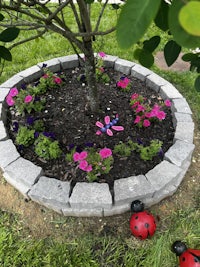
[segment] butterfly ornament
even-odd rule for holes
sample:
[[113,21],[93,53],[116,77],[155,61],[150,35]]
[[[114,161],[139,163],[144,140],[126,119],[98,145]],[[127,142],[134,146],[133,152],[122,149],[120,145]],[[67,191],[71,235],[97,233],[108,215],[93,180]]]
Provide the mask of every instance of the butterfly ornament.
[[104,120],[105,124],[104,124],[99,121],[96,122],[96,126],[100,128],[101,129],[97,130],[96,135],[102,135],[100,134],[105,133],[109,136],[113,136],[113,134],[112,130],[119,131],[123,131],[124,129],[124,127],[115,125],[118,123],[119,119],[118,115],[116,115],[116,116],[111,122],[110,116],[105,116]]

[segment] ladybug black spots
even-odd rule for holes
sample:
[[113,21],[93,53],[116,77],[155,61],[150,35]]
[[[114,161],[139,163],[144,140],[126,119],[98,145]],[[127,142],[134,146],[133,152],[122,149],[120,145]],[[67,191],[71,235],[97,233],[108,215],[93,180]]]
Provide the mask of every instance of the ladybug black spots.
[[147,228],[148,229],[150,225],[147,223],[145,223],[145,228]]
[[185,257],[182,257],[182,261],[185,262]]
[[135,216],[136,221],[138,218],[138,216]]

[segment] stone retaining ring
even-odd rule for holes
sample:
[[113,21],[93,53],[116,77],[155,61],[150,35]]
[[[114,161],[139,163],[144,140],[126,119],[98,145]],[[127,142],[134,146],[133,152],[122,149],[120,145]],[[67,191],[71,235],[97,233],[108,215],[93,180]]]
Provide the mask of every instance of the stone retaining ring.
[[[116,180],[114,183],[114,193],[112,196],[107,183],[77,183],[71,192],[70,181],[63,182],[53,178],[44,177],[42,169],[31,162],[21,157],[12,141],[8,136],[5,128],[7,109],[5,98],[11,88],[16,86],[19,87],[24,83],[30,83],[41,77],[42,73],[42,62],[18,73],[2,84],[0,86],[0,168],[2,169],[4,178],[28,199],[30,199],[65,216],[83,216],[87,217],[92,216],[109,216],[123,213],[130,210],[130,204],[133,200],[140,199],[148,207],[159,202],[163,199],[171,195],[176,191],[189,167],[191,162],[192,153],[195,147],[193,143],[194,125],[192,118],[192,112],[186,100],[173,85],[150,70],[132,62],[108,55],[105,61],[105,65],[125,74],[133,76],[145,82],[150,88],[159,93],[163,100],[170,99],[172,103],[171,109],[172,113],[175,132],[173,144],[165,154],[163,161],[145,174]],[[77,55],[70,55],[49,60],[45,62],[51,71],[56,72],[76,67],[80,65]]]

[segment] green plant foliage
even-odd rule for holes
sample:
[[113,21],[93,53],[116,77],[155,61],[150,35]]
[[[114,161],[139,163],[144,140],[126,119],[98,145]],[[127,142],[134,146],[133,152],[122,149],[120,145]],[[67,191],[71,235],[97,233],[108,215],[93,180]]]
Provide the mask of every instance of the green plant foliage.
[[118,155],[122,157],[126,157],[130,156],[133,151],[135,151],[139,153],[141,159],[147,161],[147,160],[151,160],[157,155],[160,150],[162,146],[162,142],[158,140],[153,140],[151,141],[149,146],[144,146],[143,144],[139,144],[134,142],[131,140],[129,140],[127,144],[122,142],[118,143],[120,144],[115,145],[113,152]]
[[190,1],[180,10],[179,17],[179,21],[181,25],[184,29],[186,31],[190,34],[195,36],[199,36],[200,38],[200,2],[198,1]]
[[194,48],[198,47],[200,42],[200,38],[195,36],[193,36],[188,33],[184,30],[180,24],[178,17],[178,15],[181,10],[184,6],[185,5],[184,1],[178,0],[174,1],[173,0],[169,10],[169,18],[168,16],[169,27],[170,31],[173,36],[174,40],[180,45],[189,48]]
[[168,22],[168,18],[169,6],[165,1],[161,1],[161,4],[157,14],[154,20],[155,23],[157,27],[159,27],[161,30],[166,31],[169,29]]
[[178,45],[175,41],[171,40],[167,42],[164,48],[164,54],[165,60],[168,66],[170,66],[175,62],[179,55],[181,51],[181,46]]
[[151,52],[147,51],[148,50],[141,49],[140,53],[139,54],[139,59],[138,59],[141,64],[147,68],[150,68],[154,63],[154,57]]
[[8,61],[12,61],[12,56],[10,52],[6,47],[2,46],[0,46],[0,58],[1,58]]
[[35,130],[29,129],[29,128],[25,126],[20,126],[16,138],[16,142],[18,145],[22,145],[26,147],[27,147],[34,143],[34,136]]
[[33,125],[34,130],[37,132],[41,132],[45,130],[44,122],[41,120],[36,120]]
[[155,1],[147,0],[127,0],[126,4],[123,6],[117,24],[117,32],[116,32],[119,45],[123,48],[128,48],[133,44],[140,40],[140,39],[143,35],[156,15],[157,12],[161,1],[159,0],[153,0]]
[[195,81],[195,88],[199,93],[200,91],[200,76],[198,76]]
[[35,146],[35,152],[38,156],[47,160],[55,159],[59,158],[62,152],[59,146],[58,141],[53,141],[52,139],[41,134],[40,134],[38,138],[35,142],[34,144]]
[[143,49],[149,51],[151,53],[157,48],[159,44],[161,39],[160,36],[157,35],[152,37],[148,40],[145,40],[143,43]]
[[0,35],[0,41],[5,42],[10,42],[17,38],[19,34],[20,30],[19,29],[15,27],[10,27],[12,28],[8,28],[1,32]]

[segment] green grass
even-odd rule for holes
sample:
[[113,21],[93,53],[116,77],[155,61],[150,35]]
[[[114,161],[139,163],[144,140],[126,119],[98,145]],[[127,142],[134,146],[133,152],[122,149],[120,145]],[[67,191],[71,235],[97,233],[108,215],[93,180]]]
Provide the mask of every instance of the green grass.
[[[158,223],[158,228],[153,238],[145,241],[139,241],[132,237],[129,233],[121,236],[116,234],[98,235],[93,235],[86,233],[73,237],[68,235],[67,230],[64,231],[62,240],[59,241],[52,237],[43,238],[39,240],[29,236],[28,232],[20,230],[22,226],[17,214],[11,214],[7,212],[0,212],[0,265],[3,267],[38,267],[42,266],[51,267],[111,267],[162,267],[173,267],[177,265],[177,258],[171,251],[171,244],[178,239],[184,240],[188,244],[193,247],[199,247],[200,239],[200,211],[199,207],[195,210],[191,204],[187,208],[169,212]],[[38,40],[27,43],[12,50],[13,60],[11,63],[6,63],[4,71],[0,78],[1,83],[13,75],[39,62],[44,62],[49,59],[74,53],[68,42],[63,37],[49,33]],[[200,95],[193,89],[193,83],[196,75],[188,72],[179,73],[162,71],[154,67],[153,70],[164,78],[173,83],[189,102],[192,108],[197,125],[199,125],[200,111]],[[116,55],[122,58],[134,61],[133,53],[134,49],[133,47],[124,51],[118,47],[114,33],[104,38],[97,38],[94,44],[96,51],[103,51],[109,54]],[[103,20],[103,24],[111,24],[114,16],[108,16]],[[152,31],[156,34],[161,34],[153,25],[150,31],[145,35],[149,37]],[[94,9],[94,16],[98,13],[98,9]],[[21,33],[21,37],[30,33]],[[161,43],[159,49],[163,48]],[[74,223],[78,220],[71,220]],[[167,38],[165,34],[162,38]],[[199,199],[195,200],[199,203]],[[124,227],[128,227],[126,223]]]
[[10,266],[21,267],[38,267],[42,266],[49,267],[103,267],[124,267],[144,267],[148,266],[159,267],[173,267],[177,262],[176,256],[171,251],[171,245],[175,240],[179,239],[183,240],[192,246],[197,247],[200,241],[200,210],[187,209],[177,211],[166,218],[162,223],[165,224],[165,230],[158,229],[152,239],[140,241],[130,236],[123,238],[108,235],[100,236],[85,235],[71,240],[67,239],[59,242],[49,237],[45,239],[37,240],[23,234],[19,230],[19,223],[17,215],[9,214],[11,213],[0,212],[0,262],[1,266],[10,267]]

